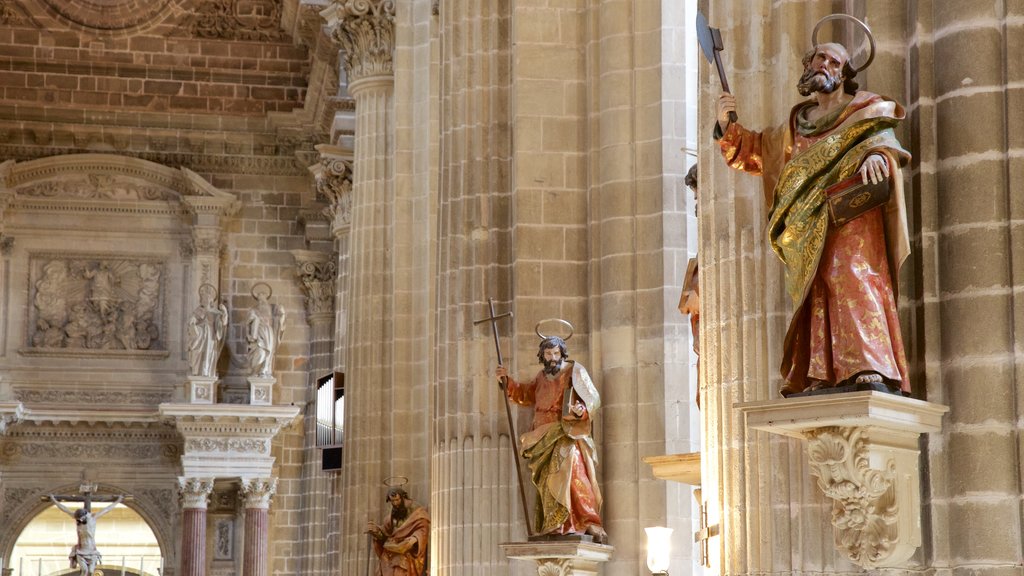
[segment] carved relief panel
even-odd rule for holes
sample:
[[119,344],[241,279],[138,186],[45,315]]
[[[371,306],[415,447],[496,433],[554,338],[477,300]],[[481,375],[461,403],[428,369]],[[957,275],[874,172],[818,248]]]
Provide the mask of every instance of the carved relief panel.
[[26,352],[101,353],[105,351],[140,352],[166,351],[163,281],[166,267],[164,262],[154,259],[98,257],[44,254],[30,255],[29,294],[30,303]]

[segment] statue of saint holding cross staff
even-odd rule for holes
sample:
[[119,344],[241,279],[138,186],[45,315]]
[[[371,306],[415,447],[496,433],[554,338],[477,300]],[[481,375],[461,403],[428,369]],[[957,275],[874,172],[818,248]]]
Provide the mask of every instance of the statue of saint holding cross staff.
[[506,383],[505,390],[509,399],[520,405],[533,407],[532,428],[521,436],[521,455],[528,461],[532,480],[539,493],[534,513],[535,525],[534,538],[563,535],[589,535],[596,543],[606,543],[607,537],[600,515],[602,497],[596,474],[597,455],[592,436],[592,421],[600,405],[600,397],[586,369],[578,362],[570,360],[566,340],[571,337],[571,325],[563,320],[557,320],[570,327],[570,334],[565,338],[541,335],[537,324],[537,333],[541,340],[537,357],[543,367],[530,382],[517,382],[500,363],[495,372],[498,379]]

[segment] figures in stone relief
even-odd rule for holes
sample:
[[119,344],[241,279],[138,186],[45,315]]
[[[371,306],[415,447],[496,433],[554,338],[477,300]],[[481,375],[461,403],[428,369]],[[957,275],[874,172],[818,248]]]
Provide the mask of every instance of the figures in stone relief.
[[257,283],[250,292],[256,301],[255,305],[250,310],[248,315],[246,333],[248,362],[251,375],[261,377],[272,377],[273,360],[283,332],[286,315],[285,310],[279,305],[269,303],[269,299],[272,295],[272,290],[270,286],[264,283]]
[[95,513],[91,512],[88,508],[81,508],[73,511],[65,506],[54,496],[50,494],[49,498],[56,507],[73,518],[76,522],[77,544],[72,547],[69,557],[71,568],[78,567],[80,576],[93,576],[102,560],[100,554],[95,545],[96,521],[123,501],[123,496],[118,496],[113,503]]
[[31,323],[30,344],[34,348],[113,350],[152,350],[159,342],[162,319],[160,297],[162,266],[154,263],[115,259],[107,260],[87,260],[71,258],[55,258],[33,263],[34,275],[32,302],[34,308]]
[[[736,98],[725,92],[718,98],[716,136],[726,162],[732,168],[763,177],[768,213],[769,242],[785,266],[787,291],[795,308],[784,342],[781,393],[785,396],[802,393],[871,389],[909,394],[910,387],[896,304],[896,273],[910,251],[900,168],[911,158],[895,137],[893,129],[904,116],[904,109],[892,99],[859,89],[854,77],[869,64],[874,54],[874,40],[865,24],[847,15],[833,15],[819,21],[812,36],[812,47],[803,58],[804,70],[797,87],[800,94],[811,98],[797,104],[781,127],[761,132],[751,131],[729,118],[736,109]],[[851,20],[869,36],[871,53],[859,68],[853,68],[847,48],[837,43],[817,43],[817,31],[824,22],[838,18]]]
[[216,365],[226,337],[229,316],[225,304],[217,302],[218,293],[215,287],[209,284],[203,284],[199,289],[200,303],[193,311],[188,323],[187,331],[190,374],[194,376],[210,377],[215,376]]
[[379,559],[375,576],[423,576],[427,570],[426,560],[429,549],[430,520],[426,509],[410,499],[406,491],[400,487],[392,487],[387,494],[387,500],[391,508],[382,525],[369,520],[366,533],[370,535],[375,553]]
[[602,497],[596,474],[597,455],[592,436],[592,422],[600,405],[600,397],[586,369],[578,362],[570,360],[565,340],[557,336],[542,336],[537,356],[543,367],[531,381],[521,383],[512,378],[504,366],[498,365],[495,374],[499,380],[506,379],[508,397],[517,404],[533,407],[533,421],[529,431],[520,436],[521,455],[528,461],[532,480],[538,492],[534,515],[537,535],[588,534],[595,542],[603,543],[608,539],[600,516]]

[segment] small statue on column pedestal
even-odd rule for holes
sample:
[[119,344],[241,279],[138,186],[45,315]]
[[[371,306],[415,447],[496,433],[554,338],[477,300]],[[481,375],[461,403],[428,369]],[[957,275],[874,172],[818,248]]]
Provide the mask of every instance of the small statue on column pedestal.
[[249,311],[246,327],[247,353],[250,375],[248,380],[250,384],[250,404],[272,405],[272,388],[276,380],[272,375],[274,358],[283,333],[287,313],[282,306],[270,303],[269,300],[273,293],[269,285],[261,282],[253,286],[251,293],[257,303]]

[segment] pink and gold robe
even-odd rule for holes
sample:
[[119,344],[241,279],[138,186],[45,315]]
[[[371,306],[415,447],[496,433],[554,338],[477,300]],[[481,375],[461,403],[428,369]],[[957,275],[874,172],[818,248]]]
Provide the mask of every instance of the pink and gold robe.
[[[585,369],[579,363],[568,362],[555,379],[548,379],[541,370],[531,382],[521,384],[508,377],[508,395],[511,400],[521,405],[534,407],[534,416],[531,430],[521,436],[521,455],[528,460],[532,479],[539,492],[534,514],[537,534],[583,534],[590,525],[601,527],[600,511],[602,500],[596,474],[597,455],[591,435],[592,414],[599,406],[599,397]],[[581,416],[567,415],[563,417],[565,391],[571,387],[576,399],[583,402],[586,408]]]
[[[862,372],[874,371],[909,394],[910,387],[897,310],[895,278],[910,249],[900,168],[910,157],[895,138],[892,129],[904,116],[904,110],[893,101],[862,90],[835,117],[819,119],[812,127],[801,115],[817,104],[811,100],[794,106],[787,125],[766,133],[752,132],[733,122],[718,141],[729,166],[764,178],[766,202],[770,206],[768,230],[772,246],[786,267],[786,285],[795,310],[786,335],[781,372],[784,378],[783,395],[799,392],[816,379],[838,386]],[[891,201],[837,228],[828,221],[824,189],[854,174],[869,154],[883,153],[890,167]]]

